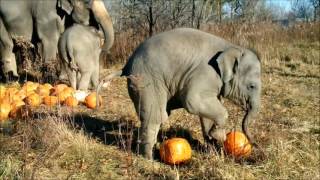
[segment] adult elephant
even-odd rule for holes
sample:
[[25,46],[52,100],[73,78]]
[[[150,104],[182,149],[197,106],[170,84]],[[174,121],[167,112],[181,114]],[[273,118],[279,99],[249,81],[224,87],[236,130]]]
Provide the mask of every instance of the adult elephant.
[[49,64],[56,59],[58,39],[64,28],[63,22],[57,12],[61,10],[67,14],[72,16],[73,21],[80,24],[89,25],[90,13],[91,10],[95,20],[101,27],[104,33],[105,43],[101,49],[108,51],[112,45],[114,40],[114,33],[111,19],[106,9],[102,0],[49,0],[45,1],[25,0],[16,1],[8,0],[0,0],[0,54],[2,65],[2,70],[6,77],[10,74],[18,78],[16,58],[13,52],[13,38],[20,37],[28,41],[32,40],[33,33],[35,32],[41,43],[41,53],[45,64]]
[[185,108],[188,112],[200,116],[203,133],[204,138],[209,142],[214,142],[218,144],[226,139],[225,129],[226,121],[228,117],[228,112],[221,101],[221,97],[229,98],[238,104],[242,106],[246,113],[242,123],[242,127],[244,132],[252,143],[255,143],[248,130],[248,124],[253,117],[258,111],[260,104],[261,80],[261,64],[259,59],[253,51],[233,44],[225,40],[210,34],[197,30],[185,28],[181,28],[161,33],[150,38],[138,46],[122,70],[114,73],[105,78],[99,85],[98,92],[104,81],[108,81],[117,76],[124,76],[128,77],[128,88],[129,94],[134,104],[141,121],[141,153],[146,157],[152,159],[152,150],[157,139],[157,135],[161,124],[166,121],[172,110],[179,108]]

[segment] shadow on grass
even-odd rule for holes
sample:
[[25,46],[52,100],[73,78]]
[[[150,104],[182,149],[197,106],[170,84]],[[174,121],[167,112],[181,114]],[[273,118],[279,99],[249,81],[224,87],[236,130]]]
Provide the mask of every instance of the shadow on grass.
[[[113,120],[113,121],[92,116],[88,114],[84,113],[78,113],[74,114],[60,114],[59,118],[65,119],[70,122],[71,128],[81,129],[89,135],[89,136],[97,139],[101,142],[107,145],[115,146],[124,151],[139,154],[139,148],[138,144],[139,134],[139,129],[136,124],[123,118],[119,118],[118,120]],[[175,127],[175,126],[166,130],[162,129],[159,132],[157,138],[158,142],[162,142],[166,139],[177,137],[185,138],[190,144],[193,150],[201,154],[203,153],[207,154],[218,155],[218,154],[213,145],[208,145],[199,141],[198,139],[193,138],[190,132],[186,129],[182,127]],[[241,164],[261,164],[266,158],[264,154],[258,153],[260,151],[255,151],[249,158],[237,160],[235,161]],[[48,114],[48,111],[44,110],[43,112],[37,112],[32,115],[34,120],[42,120],[49,116],[57,116],[56,112],[52,112]],[[158,143],[154,149],[154,159],[160,161],[159,152],[160,144]],[[0,132],[3,130],[0,125]]]
[[[57,116],[57,118],[62,119],[67,122],[71,129],[83,130],[89,136],[94,138],[107,145],[115,146],[124,151],[139,154],[139,148],[138,144],[139,134],[139,128],[133,122],[129,121],[124,118],[120,118],[114,121],[106,120],[96,117],[91,116],[85,113],[69,114],[56,114],[56,111],[49,112],[45,109],[41,112],[30,112],[33,114],[26,119],[11,121],[5,121],[8,123],[0,123],[0,133],[10,136],[14,134],[17,130],[17,126],[18,122],[31,122],[30,119],[37,121],[45,120],[49,116]],[[206,154],[216,156],[220,156],[212,145],[208,145],[201,142],[197,139],[193,138],[190,132],[182,127],[176,127],[174,126],[165,130],[162,128],[158,134],[158,142],[163,142],[165,139],[169,139],[175,137],[185,138],[190,143],[192,150],[200,154]],[[248,158],[242,159],[235,159],[235,162],[242,164],[249,164],[253,165],[262,164],[267,157],[263,151],[264,147],[260,149],[253,150],[253,152]],[[160,144],[157,143],[154,149],[154,158],[156,161],[160,161],[159,152]]]
[[[85,130],[89,134],[93,137],[98,138],[102,142],[107,145],[113,145],[118,147],[123,150],[127,151],[131,151],[135,153],[139,154],[139,148],[138,144],[139,134],[139,128],[132,122],[120,118],[119,120],[113,121],[104,120],[97,117],[93,117],[85,114],[76,114],[73,118],[73,122],[76,128],[81,128]],[[191,146],[193,150],[200,152],[208,152],[208,147],[204,145],[198,140],[193,138],[189,131],[187,129],[181,128],[172,127],[167,130],[161,130],[158,134],[158,142],[161,142],[168,138],[179,137],[187,139]],[[159,145],[155,150],[155,159],[159,160]]]
[[[116,146],[122,150],[139,154],[139,148],[138,144],[139,134],[139,129],[134,123],[124,119],[120,118],[119,120],[113,121],[104,120],[97,117],[93,117],[86,114],[76,114],[73,118],[74,125],[78,128],[84,129],[87,133],[103,142],[104,144]],[[198,140],[192,137],[191,133],[188,130],[181,127],[172,127],[167,130],[161,129],[158,134],[158,142],[162,142],[166,139],[177,137],[185,138],[190,144],[193,150],[199,153],[215,154],[218,155],[220,150],[217,152],[213,145],[209,145],[202,143]],[[235,160],[241,164],[258,164],[263,162],[266,158],[264,154],[257,148],[250,157],[243,159]],[[154,149],[154,159],[160,161],[159,152],[159,145],[156,145]]]
[[101,119],[97,117],[93,117],[86,114],[79,114],[81,113],[74,115],[73,120],[74,125],[78,128],[82,128],[84,130],[89,134],[94,137],[99,139],[100,140],[105,144],[110,145],[116,145],[120,147],[122,149],[130,150],[132,146],[132,145],[129,144],[129,140],[132,140],[133,136],[133,132],[138,128],[132,123],[123,119],[121,119],[114,121],[110,121]]

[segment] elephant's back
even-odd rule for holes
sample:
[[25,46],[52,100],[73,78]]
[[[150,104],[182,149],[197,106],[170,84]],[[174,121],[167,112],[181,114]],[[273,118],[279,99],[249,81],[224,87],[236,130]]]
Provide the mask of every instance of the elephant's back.
[[173,30],[167,31],[154,36],[141,43],[129,59],[123,70],[123,75],[127,75],[139,73],[144,73],[147,71],[154,73],[169,73],[177,71],[180,69],[189,69],[189,67],[195,66],[205,59],[209,60],[216,52],[221,51],[226,47],[232,44],[220,38],[208,33],[189,28],[179,28]]
[[96,38],[97,37],[93,35],[93,33],[90,28],[92,27],[87,27],[84,25],[79,24],[75,24],[69,28],[65,31],[68,37],[69,35],[69,38],[78,39],[92,38]]
[[90,28],[83,25],[76,24],[66,30],[63,36],[65,36],[64,39],[66,39],[67,43],[75,47],[79,50],[84,50],[82,51],[90,50],[99,49],[99,37],[96,35],[94,33]]

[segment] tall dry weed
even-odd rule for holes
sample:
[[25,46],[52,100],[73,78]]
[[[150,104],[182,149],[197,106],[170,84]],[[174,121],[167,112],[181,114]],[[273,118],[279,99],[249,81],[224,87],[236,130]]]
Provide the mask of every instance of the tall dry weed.
[[[280,61],[286,59],[292,59],[303,60],[310,59],[314,63],[319,64],[317,51],[312,51],[307,55],[311,57],[305,57],[306,55],[296,51],[291,48],[295,45],[299,46],[299,42],[308,42],[316,49],[320,49],[320,23],[304,23],[296,24],[290,27],[284,27],[279,25],[266,22],[256,23],[238,23],[235,22],[231,23],[226,23],[210,25],[204,25],[201,30],[208,32],[226,39],[231,42],[244,47],[254,49],[259,53],[264,65],[275,64],[280,64]],[[139,31],[135,30],[135,31],[129,29],[126,31],[117,33],[115,39],[115,43],[111,51],[111,57],[102,61],[106,64],[125,64],[134,50],[144,39],[148,38],[145,34],[144,28]]]

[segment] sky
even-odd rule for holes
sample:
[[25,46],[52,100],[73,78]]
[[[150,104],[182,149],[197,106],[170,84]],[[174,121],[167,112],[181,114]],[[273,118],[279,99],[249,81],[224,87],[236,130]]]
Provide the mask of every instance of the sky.
[[270,2],[270,5],[275,5],[281,7],[285,8],[283,9],[286,13],[287,12],[291,9],[291,0],[267,0],[268,5]]

